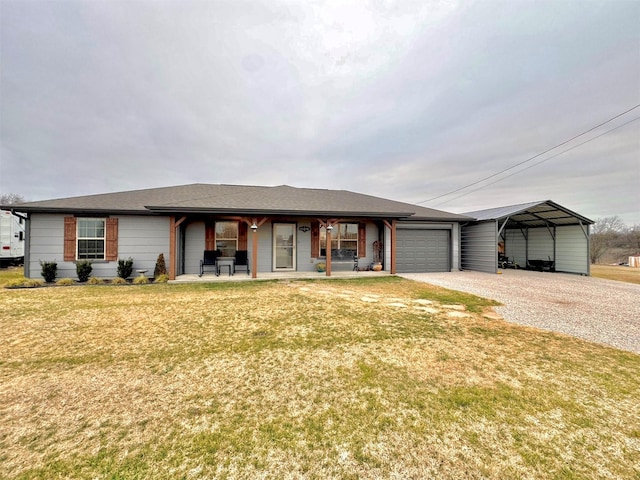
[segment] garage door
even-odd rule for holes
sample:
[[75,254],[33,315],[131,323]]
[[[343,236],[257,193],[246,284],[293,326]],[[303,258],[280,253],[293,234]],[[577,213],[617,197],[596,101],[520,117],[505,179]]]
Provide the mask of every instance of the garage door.
[[427,272],[435,272],[450,271],[450,252],[451,248],[450,243],[450,230],[444,230],[398,229],[396,240],[397,244],[396,253],[396,269],[398,273]]

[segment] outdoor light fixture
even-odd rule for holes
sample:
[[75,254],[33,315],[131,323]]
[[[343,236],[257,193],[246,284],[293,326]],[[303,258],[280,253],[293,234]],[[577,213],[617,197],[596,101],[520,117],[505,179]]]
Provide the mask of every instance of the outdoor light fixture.
[[258,225],[254,222],[250,227],[253,232],[256,232],[258,228]]
[[331,231],[333,230],[333,226],[330,224],[328,225],[327,225],[326,229],[327,231]]

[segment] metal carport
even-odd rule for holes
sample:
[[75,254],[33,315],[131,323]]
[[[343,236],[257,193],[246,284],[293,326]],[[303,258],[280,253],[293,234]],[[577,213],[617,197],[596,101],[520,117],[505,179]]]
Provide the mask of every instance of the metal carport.
[[477,221],[461,225],[461,269],[495,273],[498,269],[498,243],[503,242],[506,256],[522,268],[526,268],[544,261],[552,264],[555,271],[590,275],[589,238],[589,227],[594,221],[549,200],[464,213]]

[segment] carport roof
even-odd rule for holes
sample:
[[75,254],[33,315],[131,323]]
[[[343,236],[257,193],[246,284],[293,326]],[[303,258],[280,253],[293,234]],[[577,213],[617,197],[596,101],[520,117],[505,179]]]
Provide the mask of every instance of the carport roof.
[[550,200],[520,204],[470,212],[463,214],[474,218],[478,221],[497,220],[500,222],[508,220],[522,227],[535,227],[592,224],[595,222],[556,203]]

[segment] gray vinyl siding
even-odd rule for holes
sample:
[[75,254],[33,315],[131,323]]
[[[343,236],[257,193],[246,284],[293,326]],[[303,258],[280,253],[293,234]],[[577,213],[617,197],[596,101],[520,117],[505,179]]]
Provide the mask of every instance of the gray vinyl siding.
[[[316,259],[312,258],[311,247],[311,224],[310,220],[301,220],[297,225],[296,240],[297,238],[296,247],[297,260],[296,258],[297,271],[314,271],[315,267]],[[304,230],[308,230],[305,232],[300,230],[301,226]]]
[[528,260],[555,260],[554,247],[554,241],[550,231],[546,228],[530,228],[528,231],[529,242],[528,240]]
[[590,271],[589,258],[589,247],[587,237],[581,226],[577,225],[575,226],[558,227],[556,230],[556,252],[557,256],[556,265],[556,270],[561,272],[576,273],[589,275]]
[[[150,271],[147,275],[152,276],[158,255],[163,252],[167,266],[169,262],[169,219],[164,217],[130,216],[118,216],[118,258],[125,258],[132,257],[134,261],[134,269],[145,269]],[[64,217],[68,215],[56,214],[31,214],[30,253],[28,275],[32,278],[41,278],[41,273],[40,261],[56,261],[58,265],[57,270],[57,278],[77,278],[75,262],[64,262]],[[117,262],[94,261],[92,275],[101,278],[113,278],[117,276]]]
[[526,249],[526,240],[523,233],[520,229],[505,230],[505,255],[511,260],[515,262],[518,266],[522,268],[526,267],[526,260],[527,256]]
[[[185,228],[184,255],[184,274],[199,274],[200,262],[203,257],[205,246],[205,224],[202,220],[198,222],[189,223]],[[207,271],[212,270],[209,267]]]
[[461,261],[460,224],[456,223],[452,223],[451,239],[452,247],[451,270],[460,270],[461,266],[460,261]]
[[462,226],[461,231],[461,268],[464,270],[470,270],[491,273],[496,273],[497,269],[497,221],[488,221]]
[[[125,258],[132,257],[134,261],[134,269],[148,269],[147,276],[152,276],[158,256],[163,253],[166,266],[170,260],[169,251],[170,222],[167,217],[120,216],[118,222],[118,250],[119,258]],[[110,264],[100,264],[109,265],[104,275],[95,275],[104,277],[117,275],[117,262],[110,262]]]
[[[267,222],[260,227],[257,232],[258,238],[258,259],[257,272],[271,272],[273,269],[273,231],[271,222]],[[249,239],[249,243],[254,240]],[[253,248],[249,248],[250,252]],[[251,258],[251,253],[249,255]]]
[[[42,279],[40,261],[47,262],[55,261],[58,265],[58,278],[70,277],[71,278],[76,278],[75,264],[66,262],[63,262],[64,254],[64,215],[58,214],[31,214],[30,219],[30,237],[28,237],[29,247],[29,265],[28,274],[30,278],[38,279]],[[24,274],[27,275],[26,269]]]
[[[366,223],[366,249],[365,256],[359,258],[359,266],[364,267],[373,263],[373,243],[379,239],[379,231],[377,225],[373,223]],[[382,260],[384,260],[384,252],[381,252]],[[389,270],[389,266],[384,265],[385,269]],[[349,270],[353,269],[353,265],[349,266]],[[385,245],[383,244],[382,248],[385,249]],[[386,230],[388,230],[384,227],[381,227]]]

